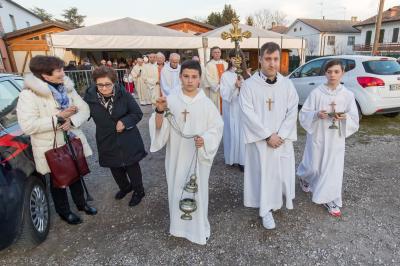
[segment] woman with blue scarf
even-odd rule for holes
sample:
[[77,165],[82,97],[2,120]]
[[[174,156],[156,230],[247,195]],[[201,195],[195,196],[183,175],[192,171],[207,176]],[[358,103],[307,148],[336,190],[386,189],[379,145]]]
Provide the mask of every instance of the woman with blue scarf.
[[[65,144],[64,137],[64,131],[71,137],[77,137],[82,141],[85,157],[90,156],[92,152],[84,134],[79,128],[89,117],[89,110],[88,106],[82,99],[75,90],[73,82],[63,72],[64,62],[57,57],[40,55],[33,58],[30,62],[30,69],[32,73],[25,76],[25,88],[20,94],[17,108],[18,122],[23,132],[31,137],[32,148],[37,172],[44,174],[50,174],[50,187],[56,211],[63,220],[70,224],[78,224],[83,221],[78,215],[72,212],[70,208],[66,189],[53,186],[50,170],[45,157],[45,152],[53,148],[54,133],[52,124],[57,125],[56,138],[57,145],[61,146]],[[81,180],[79,180],[69,186],[73,200],[79,211],[83,211],[89,215],[95,215],[98,211],[87,204],[84,195],[84,191]]]

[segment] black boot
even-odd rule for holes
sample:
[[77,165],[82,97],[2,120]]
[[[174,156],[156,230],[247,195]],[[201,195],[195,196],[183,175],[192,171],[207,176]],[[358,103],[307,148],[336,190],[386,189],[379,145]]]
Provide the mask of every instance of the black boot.
[[70,213],[63,214],[59,213],[60,218],[68,223],[68,224],[75,225],[82,223],[82,219],[77,215],[72,212],[68,212]]
[[134,206],[138,205],[141,201],[142,199],[145,195],[144,190],[142,190],[138,192],[136,191],[133,192],[132,197],[129,203],[129,206],[133,207]]
[[115,199],[117,200],[121,200],[122,199],[129,193],[133,190],[132,187],[133,186],[128,186],[130,187],[126,190],[122,190],[118,191],[115,195]]
[[86,203],[83,207],[79,207],[78,209],[79,211],[83,211],[88,215],[96,215],[97,213],[97,209],[93,207],[92,207]]

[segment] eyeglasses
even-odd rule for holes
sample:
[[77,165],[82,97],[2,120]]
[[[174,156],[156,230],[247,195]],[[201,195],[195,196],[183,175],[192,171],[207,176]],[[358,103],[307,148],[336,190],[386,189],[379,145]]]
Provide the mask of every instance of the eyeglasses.
[[113,83],[109,83],[103,84],[99,83],[95,85],[99,88],[100,88],[100,89],[105,87],[106,88],[112,88],[114,84]]

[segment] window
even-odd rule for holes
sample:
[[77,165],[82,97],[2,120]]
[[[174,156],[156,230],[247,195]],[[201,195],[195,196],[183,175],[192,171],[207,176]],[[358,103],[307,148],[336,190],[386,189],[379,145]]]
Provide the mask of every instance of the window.
[[30,23],[31,22],[27,21],[26,22],[27,27],[30,27]]
[[297,28],[294,28],[294,32],[298,31],[297,30]]
[[400,74],[400,65],[394,60],[375,60],[371,61],[367,61],[363,62],[364,70],[368,73],[379,75],[396,75]]
[[39,40],[39,36],[34,36],[34,37],[27,39],[30,40]]
[[22,90],[23,89],[25,85],[24,84],[24,80],[20,78],[16,78],[15,77],[14,82],[18,84],[19,88],[19,90]]
[[17,30],[16,22],[14,16],[10,14],[9,15],[13,29],[13,31]]
[[302,27],[301,28],[300,26],[299,31],[302,31]]
[[300,77],[307,77],[320,76],[321,74],[321,70],[322,66],[326,60],[316,60],[305,64],[300,73]]
[[370,45],[371,43],[372,35],[372,31],[368,31],[366,32],[365,45]]
[[296,71],[291,74],[290,79],[295,78],[299,78],[300,77],[300,73],[302,69],[300,66]]
[[377,42],[382,43],[383,43],[385,30],[383,29],[380,30],[379,41]]
[[394,28],[393,31],[392,39],[392,43],[396,43],[398,40],[399,32],[399,28]]
[[348,36],[347,46],[348,45],[349,46],[353,46],[355,43],[355,36]]
[[2,81],[4,82],[0,82],[0,123],[3,127],[7,128],[12,126],[17,123],[16,105],[17,105],[18,98],[19,92],[18,90],[11,82],[7,81]]
[[343,59],[345,67],[345,72],[347,72],[353,70],[356,66],[356,62],[353,60],[347,59]]
[[[347,72],[353,70],[356,66],[356,62],[354,60],[348,59],[339,58],[339,59],[344,67],[344,72]],[[323,65],[322,70],[324,72],[325,67],[328,62],[333,59],[329,59],[325,61]]]
[[334,46],[335,44],[335,36],[328,36],[328,43],[326,43],[330,46]]

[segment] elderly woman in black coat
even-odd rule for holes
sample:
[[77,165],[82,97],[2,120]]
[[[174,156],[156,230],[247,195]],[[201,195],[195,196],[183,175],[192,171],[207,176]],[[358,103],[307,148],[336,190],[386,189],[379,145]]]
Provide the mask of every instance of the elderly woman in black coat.
[[115,198],[119,200],[125,197],[129,192],[134,191],[128,206],[135,206],[140,203],[145,194],[142,182],[142,175],[139,163],[146,155],[143,142],[139,131],[136,125],[142,119],[143,114],[140,108],[132,96],[123,88],[115,85],[117,77],[114,69],[104,66],[102,66],[94,70],[93,77],[95,84],[87,89],[84,99],[88,104],[90,109],[90,113],[96,125],[96,139],[98,150],[100,166],[110,168],[112,174],[120,190],[116,193]]

